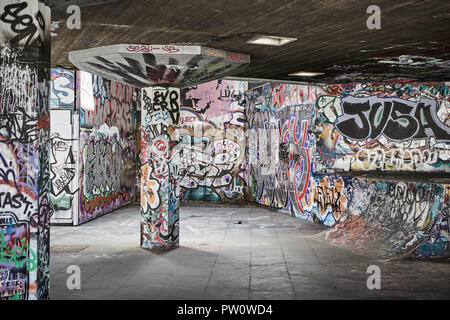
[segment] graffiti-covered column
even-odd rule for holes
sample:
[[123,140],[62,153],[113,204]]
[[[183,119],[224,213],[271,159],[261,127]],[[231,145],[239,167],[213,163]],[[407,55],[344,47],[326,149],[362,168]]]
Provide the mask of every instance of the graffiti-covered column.
[[173,88],[151,87],[142,90],[141,131],[141,212],[142,217],[141,226],[141,247],[149,249],[168,249],[178,247],[179,238],[179,197],[178,160],[179,154],[176,149],[178,141],[176,127],[179,121],[180,107],[180,90]]
[[0,299],[47,299],[49,294],[49,222],[50,218],[49,201],[49,111],[48,102],[49,98],[50,26],[50,9],[39,0],[22,1],[14,0],[2,0],[0,4],[0,188]]

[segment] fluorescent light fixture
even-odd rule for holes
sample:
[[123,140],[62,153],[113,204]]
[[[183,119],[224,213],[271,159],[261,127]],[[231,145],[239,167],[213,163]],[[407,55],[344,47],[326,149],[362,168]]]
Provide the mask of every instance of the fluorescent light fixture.
[[326,73],[318,72],[309,72],[301,71],[299,72],[288,74],[288,76],[294,76],[307,77],[311,77],[323,75]]
[[247,43],[252,44],[266,45],[275,46],[281,46],[286,44],[297,40],[297,38],[284,37],[274,36],[267,36],[261,35],[256,37],[255,37],[248,41],[247,42]]

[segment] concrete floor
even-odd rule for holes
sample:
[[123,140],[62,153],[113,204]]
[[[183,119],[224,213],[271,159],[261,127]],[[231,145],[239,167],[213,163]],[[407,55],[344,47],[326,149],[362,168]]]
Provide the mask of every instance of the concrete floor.
[[[180,248],[166,253],[153,253],[139,248],[139,206],[131,205],[78,227],[51,226],[51,299],[381,299],[450,299],[450,265],[448,259],[431,261],[411,260],[383,262],[352,254],[344,250],[306,239],[307,235],[320,232],[324,227],[270,211],[260,207],[214,206],[205,203],[201,206],[181,206],[181,223]],[[367,277],[367,266],[377,264],[381,270],[381,290],[369,290],[366,285]],[[66,281],[69,276],[65,270],[70,265],[79,265],[81,272],[81,290],[67,290]]]

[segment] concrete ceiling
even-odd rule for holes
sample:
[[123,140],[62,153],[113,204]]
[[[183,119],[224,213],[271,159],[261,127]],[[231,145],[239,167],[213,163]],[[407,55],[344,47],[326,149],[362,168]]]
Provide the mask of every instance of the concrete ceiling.
[[[248,68],[235,76],[255,78],[304,81],[308,79],[288,76],[291,72],[304,71],[324,72],[325,75],[313,78],[315,82],[346,82],[366,80],[380,82],[398,79],[429,81],[449,80],[450,62],[450,1],[435,0],[431,1],[421,0],[398,1],[386,0],[369,1],[363,0],[324,0],[306,1],[284,0],[255,0],[251,1],[233,0],[187,0],[179,1],[157,0],[146,1],[142,0],[101,1],[89,0],[70,1],[48,0],[49,5],[53,6],[52,17],[55,35],[52,39],[52,64],[67,67],[71,66],[67,56],[69,51],[116,44],[149,44],[156,43],[201,45],[251,55],[251,62]],[[298,41],[279,47],[247,44],[246,41],[259,34],[295,37]],[[65,12],[67,4],[81,4],[81,30],[69,30],[65,23],[69,15]],[[381,9],[381,30],[370,30],[366,27],[367,7],[376,3]]]

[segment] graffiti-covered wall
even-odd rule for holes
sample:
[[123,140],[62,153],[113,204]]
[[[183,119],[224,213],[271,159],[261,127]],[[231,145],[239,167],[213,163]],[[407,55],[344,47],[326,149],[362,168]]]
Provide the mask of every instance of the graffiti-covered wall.
[[[445,175],[450,172],[450,95],[448,83],[393,83],[380,85],[374,84],[359,84],[331,85],[321,88],[321,94],[317,99],[316,133],[317,137],[316,171],[338,172],[347,171],[354,174],[365,173],[378,174],[382,171],[395,172],[409,172],[410,179],[423,181],[431,172],[437,178],[445,179]],[[424,225],[413,224],[401,235],[411,241],[408,246],[412,248],[417,247],[411,255],[415,257],[443,257],[450,256],[448,230],[448,202],[450,201],[448,191],[440,196],[442,202],[432,214],[427,214],[428,202],[420,201],[424,195],[416,193],[414,186],[406,184],[398,189],[405,191],[397,197],[404,202],[403,219],[398,222],[388,214],[393,210],[387,200],[384,205],[385,213],[377,216],[393,225],[399,225],[419,219]],[[350,202],[355,198],[358,187],[351,183],[345,183],[348,192],[341,197],[343,201]],[[339,200],[339,211],[331,201],[328,207],[334,212],[341,214],[346,210],[353,216],[353,207],[345,208]],[[365,229],[376,228],[371,217],[368,223],[363,215],[366,225]],[[421,185],[419,191],[425,188],[435,188],[431,183]],[[382,234],[386,235],[389,227],[384,222]],[[442,189],[447,189],[448,185],[437,185]],[[421,238],[417,239],[417,233],[421,233]],[[400,246],[400,236],[396,243]]]
[[0,188],[0,300],[37,299],[47,299],[49,287],[49,261],[50,249],[49,222],[50,218],[49,195],[50,184],[49,177],[50,146],[49,123],[49,115],[50,35],[49,31],[50,17],[50,9],[41,2],[35,1],[22,2],[18,1],[2,0],[0,4]]
[[315,216],[311,214],[313,200],[311,172],[313,165],[314,145],[315,141],[311,129],[314,123],[315,103],[318,89],[311,86],[301,86],[281,84],[274,84],[261,87],[251,91],[247,94],[248,146],[248,160],[250,176],[250,185],[254,200],[258,203],[288,212],[292,215],[310,220]]
[[84,72],[77,72],[78,103],[80,115],[80,204],[79,223],[88,221],[128,203],[133,199],[135,191],[136,167],[136,141],[135,137],[136,111],[133,87],[126,85]]
[[51,68],[50,81],[50,125],[51,147],[50,172],[51,186],[50,201],[52,208],[52,213],[51,222],[59,224],[78,224],[79,178],[79,164],[78,160],[79,156],[79,115],[75,109],[75,81],[74,72],[70,70],[58,68]]
[[[361,84],[332,85],[324,87],[277,84],[263,86],[247,93],[248,147],[248,158],[251,190],[255,201],[295,216],[327,225],[345,229],[344,221],[356,221],[353,216],[361,216],[367,231],[375,242],[384,237],[387,242],[378,245],[387,245],[403,236],[411,240],[408,246],[397,240],[397,245],[417,257],[449,255],[448,222],[448,185],[425,182],[423,172],[435,172],[435,177],[444,178],[450,170],[450,111],[449,88],[445,83],[401,84]],[[359,176],[364,173],[379,175],[386,171],[407,173],[411,182],[389,182],[386,174],[376,181],[362,183]],[[387,194],[384,208],[372,193],[365,194],[361,189],[373,187],[376,195]],[[369,207],[365,214],[356,214],[358,203]],[[346,233],[330,232],[338,237],[347,237]]]
[[316,102],[317,112],[317,169],[321,171],[328,169],[335,171],[377,171],[450,172],[450,93],[448,85],[444,83],[398,83],[381,85],[371,84],[358,84],[332,85],[321,88],[321,93]]
[[438,226],[442,227],[442,216],[449,201],[448,195],[445,190],[448,186],[426,182],[411,182],[360,178],[348,176],[344,178],[348,198],[347,213],[343,215],[337,224],[327,231],[312,236],[313,239],[325,241],[334,245],[347,248],[357,253],[377,257],[389,258],[394,257],[405,257],[411,254],[416,257],[434,252],[446,256],[448,248],[448,239],[442,239],[443,234],[431,236]]
[[434,226],[431,230],[427,239],[427,240],[420,244],[413,253],[412,256],[416,258],[435,258],[446,257],[450,256],[450,240],[449,236],[450,208],[450,185],[444,185],[445,190],[444,193],[444,203],[442,209],[439,213]]
[[245,108],[243,96],[247,88],[247,82],[217,80],[181,90],[181,103],[179,125],[181,139],[178,148],[180,152],[180,184],[182,188],[183,200],[230,201],[243,200],[247,190],[245,178],[245,157],[246,141],[244,129],[245,121]]
[[51,81],[50,108],[64,108],[75,109],[75,72],[71,70],[59,68],[52,68],[50,76]]
[[79,134],[78,115],[71,110],[61,109],[50,109],[51,148],[50,172],[51,186],[50,201],[52,208],[52,223],[77,224],[79,205],[78,207],[79,193],[78,195],[79,185],[78,173],[79,167]]

